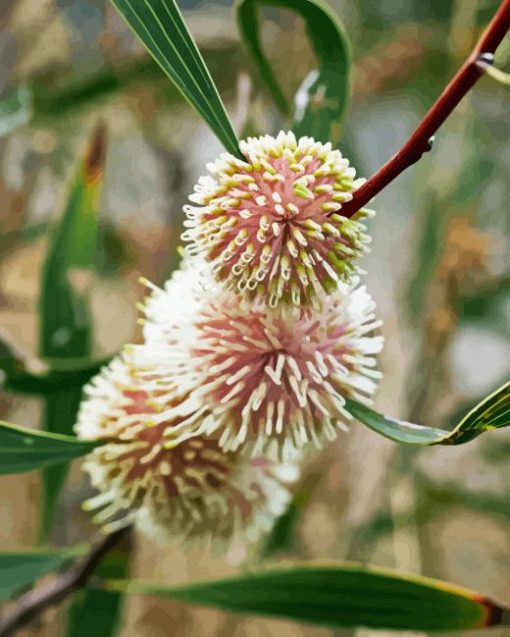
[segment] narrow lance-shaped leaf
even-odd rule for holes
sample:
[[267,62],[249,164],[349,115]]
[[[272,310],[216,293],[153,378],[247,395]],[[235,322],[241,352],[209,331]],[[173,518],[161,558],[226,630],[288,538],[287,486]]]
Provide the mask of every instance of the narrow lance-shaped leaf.
[[339,18],[320,0],[240,0],[237,5],[238,22],[242,36],[252,55],[262,78],[270,91],[279,109],[290,117],[291,107],[281,88],[262,47],[261,33],[260,7],[265,6],[290,9],[302,17],[306,23],[307,32],[317,60],[317,68],[313,70],[305,77],[294,98],[294,110],[292,127],[297,136],[309,135],[320,141],[336,143],[340,139],[342,131],[342,122],[348,103],[350,92],[350,49],[347,37]]
[[186,99],[201,115],[228,151],[242,159],[238,146],[238,141],[220,96],[194,40],[188,30],[175,0],[112,0],[126,21],[164,71],[176,85]]
[[[84,158],[80,164],[73,182],[65,211],[54,232],[42,273],[42,290],[40,300],[40,356],[49,361],[91,357],[93,329],[89,298],[90,283],[97,259],[98,212],[106,148],[106,131],[103,125],[99,125],[94,132]],[[71,384],[45,396],[43,426],[46,431],[64,434],[71,434],[81,398],[81,385]],[[42,475],[43,487],[41,502],[41,539],[45,539],[50,531],[54,508],[67,473],[67,465],[58,466],[54,465],[44,470]]]
[[95,265],[97,249],[98,217],[99,198],[102,182],[106,140],[106,133],[103,126],[99,126],[94,133],[84,159],[80,164],[73,182],[65,210],[51,238],[47,256],[43,269],[39,304],[40,318],[40,330],[39,351],[42,358],[75,358],[89,356],[91,350],[92,328],[88,304],[88,297],[91,275]]
[[96,447],[104,443],[104,441],[88,441],[80,440],[75,437],[37,431],[17,426],[0,421],[0,475],[20,473],[59,463],[68,462],[89,452]]
[[456,445],[465,443],[470,441],[486,431],[510,426],[510,382],[507,382],[493,393],[485,398],[477,405],[450,431],[442,429],[415,424],[388,416],[383,415],[362,404],[350,399],[346,401],[345,407],[354,417],[374,431],[396,442],[422,446],[439,444],[448,445]]
[[310,565],[272,570],[238,577],[175,588],[167,585],[136,581],[106,583],[109,589],[129,592],[160,595],[191,603],[215,607],[236,612],[274,616],[330,627],[361,627],[400,630],[417,630],[444,631],[481,628],[498,625],[509,625],[510,616],[507,611],[482,595],[444,582],[413,576],[405,576],[377,569],[367,569],[354,565],[335,565],[325,566]]

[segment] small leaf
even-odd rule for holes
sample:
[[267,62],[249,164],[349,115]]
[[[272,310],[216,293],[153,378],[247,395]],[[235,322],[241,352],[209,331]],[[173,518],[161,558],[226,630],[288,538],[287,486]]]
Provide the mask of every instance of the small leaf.
[[267,558],[283,552],[291,550],[294,546],[296,541],[296,528],[301,512],[299,507],[293,499],[288,506],[286,511],[277,519],[268,536],[263,551],[263,557]]
[[115,5],[126,21],[164,71],[191,105],[198,111],[228,151],[242,159],[238,146],[238,141],[220,96],[194,40],[188,30],[175,0],[112,0]]
[[85,455],[105,442],[101,441],[83,441],[74,437],[37,431],[20,427],[0,421],[0,475],[20,473],[59,463],[68,462],[75,458]]
[[268,536],[262,554],[264,558],[290,551],[298,545],[297,530],[299,519],[312,497],[315,490],[320,482],[321,472],[310,471],[306,477],[302,480],[285,512],[277,519]]
[[354,417],[374,431],[396,442],[405,444],[426,446],[435,444],[456,445],[468,442],[486,431],[510,426],[510,382],[507,382],[477,405],[450,431],[442,429],[415,424],[388,416],[383,415],[351,399],[347,399],[345,407]]
[[85,547],[68,550],[58,551],[24,551],[4,553],[0,553],[0,600],[7,600],[18,591],[36,580],[49,573],[58,570],[70,559],[84,553],[86,549]]
[[330,627],[359,627],[401,630],[440,630],[444,631],[481,628],[496,625],[508,625],[510,617],[506,611],[478,593],[436,580],[414,576],[405,576],[378,569],[366,569],[356,565],[339,565],[321,566],[313,565],[288,567],[221,580],[174,588],[165,585],[138,581],[119,582],[111,581],[107,583],[109,589],[166,596],[186,602],[215,607],[236,612],[274,616]]
[[0,96],[0,137],[6,136],[16,128],[29,122],[32,116],[33,109],[32,104],[32,92],[26,85],[19,85],[9,90]]
[[270,64],[262,49],[259,7],[266,6],[290,9],[298,14],[305,20],[308,36],[313,47],[318,64],[318,68],[311,71],[303,81],[294,98],[294,114],[292,127],[297,136],[309,135],[322,142],[338,143],[342,132],[342,122],[348,103],[350,92],[350,48],[346,33],[338,17],[320,0],[241,0],[237,5],[238,24],[242,35],[256,63],[262,79],[266,84],[280,110],[285,114],[290,115],[290,107],[275,77]]

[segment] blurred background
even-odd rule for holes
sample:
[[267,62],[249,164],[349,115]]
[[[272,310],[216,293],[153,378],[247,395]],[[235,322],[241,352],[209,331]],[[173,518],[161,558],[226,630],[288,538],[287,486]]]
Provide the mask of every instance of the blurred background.
[[[143,297],[140,275],[162,284],[176,265],[184,202],[206,163],[222,151],[218,142],[143,50],[107,0],[2,0],[0,7],[0,105],[29,86],[33,95],[32,113],[0,127],[0,339],[30,358],[38,357],[40,277],[51,229],[63,212],[77,163],[99,121],[107,130],[106,167],[100,207],[99,254],[91,286],[94,356],[107,356],[138,337],[136,302]],[[508,253],[510,140],[508,89],[484,77],[438,133],[433,150],[376,198],[373,206],[379,214],[370,222],[374,248],[365,263],[365,282],[378,303],[386,344],[381,363],[385,374],[376,403],[377,410],[434,426],[447,426],[508,377],[510,362],[509,324],[510,288]],[[510,550],[509,431],[499,431],[461,447],[403,448],[355,424],[307,466],[292,509],[261,549],[264,561],[326,559],[353,560],[420,573],[468,586],[504,601],[510,594]],[[404,141],[469,52],[499,3],[489,0],[329,0],[344,22],[353,46],[352,98],[341,148],[363,176],[370,176]],[[240,43],[231,2],[179,1],[239,133],[273,133],[285,126],[259,81]],[[272,620],[239,617],[150,598],[132,597],[123,605],[121,637],[182,635],[192,637],[369,637],[370,630],[332,631]],[[239,570],[240,549],[220,558],[195,549],[187,552],[137,536],[133,538],[131,574],[177,583],[222,576]],[[36,544],[42,479],[36,472],[0,478],[0,550]],[[290,12],[267,9],[263,40],[287,94],[291,96],[314,63],[302,22]],[[79,506],[90,490],[75,463],[58,502],[49,541],[60,546],[90,539],[96,532]],[[38,429],[45,418],[42,397],[0,389],[0,419]],[[53,611],[25,634],[59,636],[65,621],[66,607]],[[508,36],[498,51],[497,65],[509,69],[510,43]]]

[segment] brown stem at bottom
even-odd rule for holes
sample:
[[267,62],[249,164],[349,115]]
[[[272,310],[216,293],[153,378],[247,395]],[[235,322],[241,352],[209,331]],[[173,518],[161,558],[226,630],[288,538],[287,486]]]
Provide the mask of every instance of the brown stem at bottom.
[[93,575],[95,570],[110,551],[125,537],[130,529],[124,528],[105,537],[93,547],[90,551],[82,560],[77,562],[69,569],[57,575],[55,580],[42,583],[23,595],[16,601],[16,605],[11,614],[0,620],[0,637],[10,637],[49,607],[59,604],[74,592],[85,586]]
[[423,154],[431,149],[434,135],[462,99],[474,85],[484,72],[477,63],[482,59],[489,61],[510,27],[510,0],[503,0],[496,13],[471,54],[443,91],[404,146],[392,157],[369,179],[353,193],[353,199],[342,205],[341,214],[346,217],[351,217],[405,170],[419,160]]

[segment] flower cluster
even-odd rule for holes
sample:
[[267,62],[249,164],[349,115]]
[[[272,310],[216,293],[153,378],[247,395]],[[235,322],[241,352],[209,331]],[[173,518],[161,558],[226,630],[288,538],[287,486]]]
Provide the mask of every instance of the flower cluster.
[[366,251],[369,238],[360,219],[370,213],[362,209],[354,219],[341,216],[342,203],[352,199],[352,192],[365,181],[355,178],[355,171],[339,151],[305,136],[297,140],[292,132],[282,132],[276,137],[249,138],[239,145],[246,158],[244,162],[226,153],[208,167],[213,176],[200,179],[190,200],[199,206],[185,206],[188,222],[183,238],[191,242],[188,248],[190,254],[202,254],[210,264],[214,276],[229,288],[253,301],[262,301],[271,308],[283,303],[299,306],[308,305],[320,310],[320,299],[337,288],[339,281],[348,280],[355,269],[352,261]]
[[145,379],[136,376],[136,371],[127,354],[115,360],[88,386],[76,430],[83,439],[106,439],[108,443],[95,449],[84,464],[85,471],[89,473],[92,484],[101,493],[85,502],[85,509],[96,511],[94,519],[110,532],[134,522],[152,536],[190,539],[206,537],[214,532],[215,539],[228,539],[238,530],[243,530],[249,538],[256,538],[260,531],[267,531],[275,518],[284,512],[290,495],[283,485],[295,477],[296,469],[291,463],[276,463],[267,457],[254,457],[247,460],[239,454],[225,453],[214,438],[197,435],[177,436],[184,426],[191,410],[184,393],[177,397],[162,410],[158,401],[162,394],[146,387]]
[[87,386],[76,427],[79,437],[106,441],[90,455],[84,466],[99,494],[85,504],[96,512],[95,519],[109,530],[132,523],[158,536],[229,539],[239,530],[249,539],[256,539],[284,511],[290,498],[288,486],[297,476],[297,462],[310,446],[317,448],[335,437],[351,418],[346,399],[369,401],[380,378],[376,358],[383,345],[374,313],[375,305],[364,287],[358,287],[353,259],[365,251],[368,240],[360,220],[341,217],[341,204],[359,184],[339,152],[305,137],[297,141],[291,132],[275,138],[250,139],[240,145],[247,162],[224,155],[212,168],[216,179],[201,179],[193,199],[201,208],[186,208],[190,221],[184,238],[192,242],[181,266],[162,289],[146,282],[152,290],[145,302],[143,343],[130,346]]

